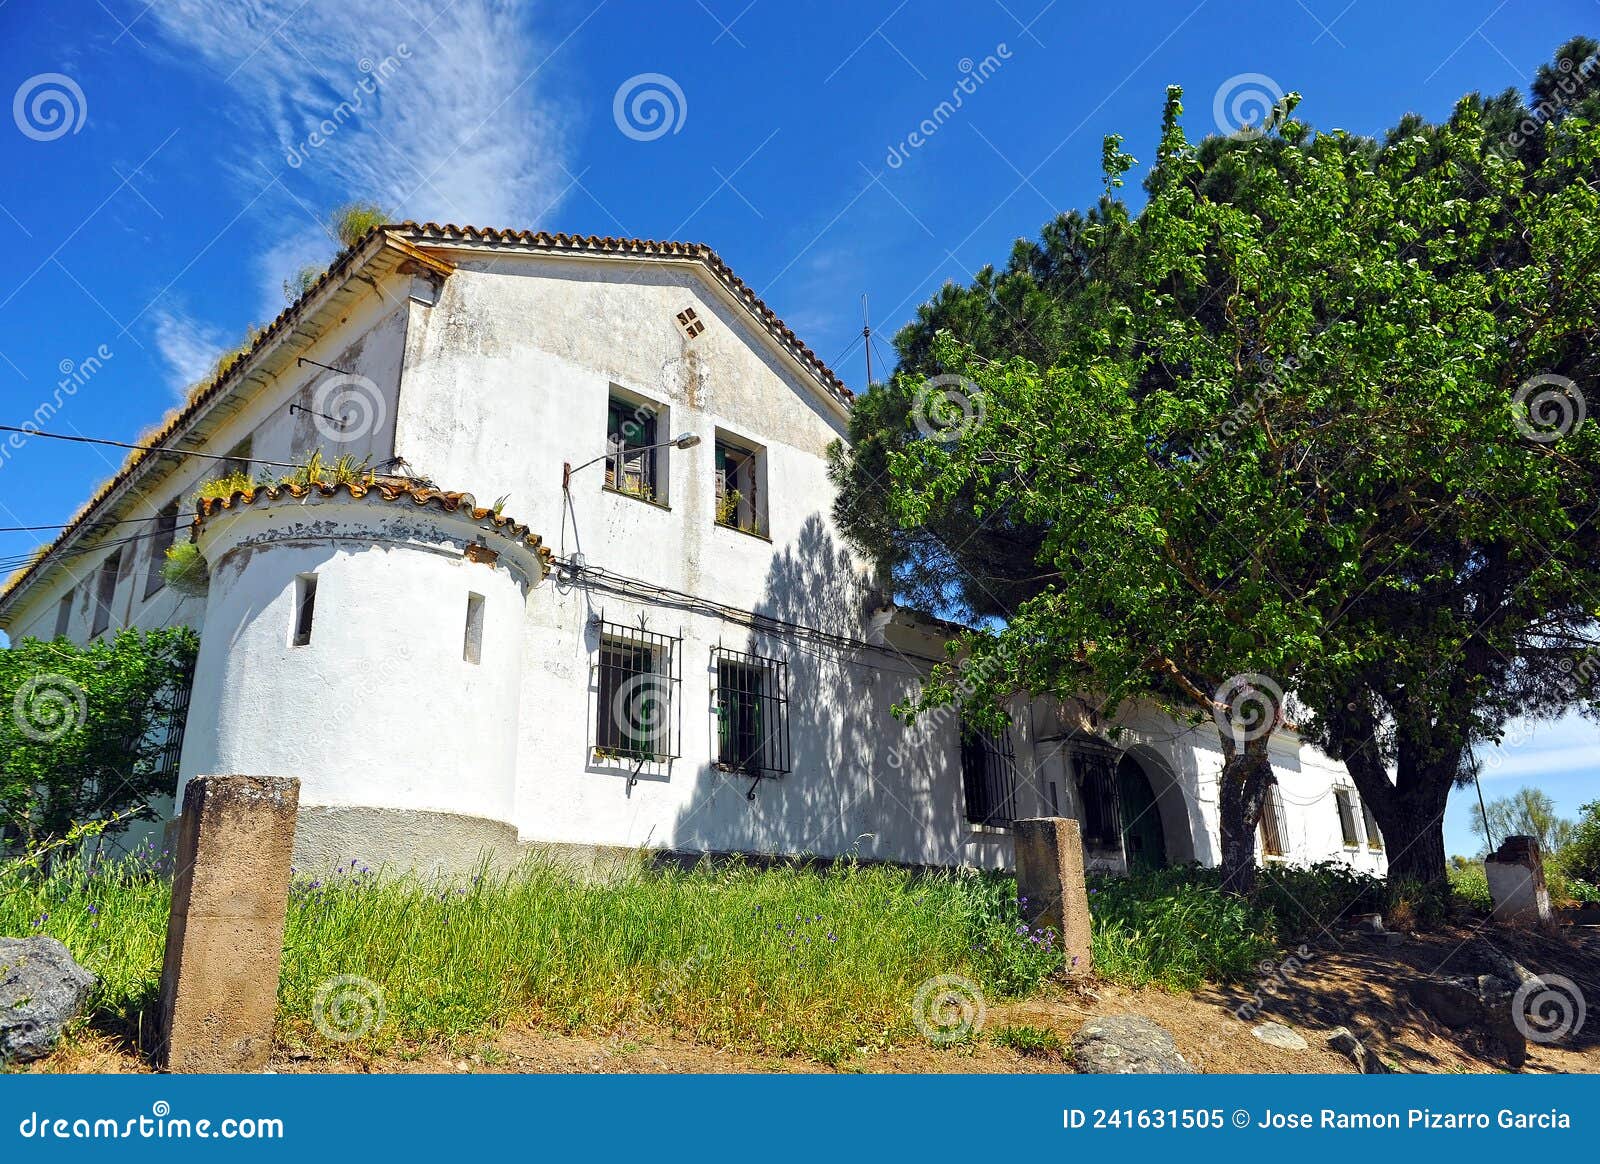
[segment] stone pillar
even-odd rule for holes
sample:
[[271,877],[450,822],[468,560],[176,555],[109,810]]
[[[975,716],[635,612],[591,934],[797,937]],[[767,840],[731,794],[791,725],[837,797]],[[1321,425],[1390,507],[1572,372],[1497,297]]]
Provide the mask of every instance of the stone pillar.
[[1030,925],[1053,927],[1061,936],[1069,973],[1084,973],[1092,969],[1091,926],[1084,876],[1082,841],[1077,820],[1047,817],[1017,820],[1013,824],[1016,868],[1022,916]]
[[1530,836],[1513,836],[1505,839],[1499,849],[1485,859],[1485,873],[1494,906],[1493,920],[1504,923],[1549,924],[1553,918],[1537,839]]
[[174,856],[175,872],[161,988],[161,1009],[155,1049],[159,1065],[175,1072],[231,1073],[261,1070],[270,1059],[299,787],[297,779],[238,776],[198,776],[186,785]]

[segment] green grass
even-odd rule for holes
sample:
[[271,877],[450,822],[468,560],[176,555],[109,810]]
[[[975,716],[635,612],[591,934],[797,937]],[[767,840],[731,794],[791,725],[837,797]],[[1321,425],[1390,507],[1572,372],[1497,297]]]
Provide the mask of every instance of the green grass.
[[[529,862],[512,873],[443,884],[352,871],[320,881],[297,880],[291,892],[278,1006],[280,1036],[312,1048],[369,1020],[380,997],[385,1021],[360,1037],[368,1045],[473,1036],[519,1018],[571,1031],[616,1032],[640,1024],[660,1025],[717,1045],[834,1060],[863,1048],[921,1041],[910,1006],[920,984],[936,975],[956,973],[975,979],[991,1001],[1034,991],[1062,963],[1054,937],[1028,931],[1018,918],[1014,879],[998,876],[916,875],[900,870],[844,864],[827,871],[791,866],[767,870],[709,864],[691,872],[645,870],[603,884],[580,881],[553,865]],[[144,864],[86,869],[68,862],[47,876],[0,868],[0,932],[52,934],[102,979],[92,1003],[99,1025],[135,1028],[157,990],[168,903],[167,885]]]
[[1257,962],[1272,957],[1277,949],[1277,922],[1270,908],[1221,892],[1218,872],[1189,866],[1117,877],[1091,878],[1092,948],[1096,972],[1105,979],[1132,986],[1155,985],[1175,991],[1190,991],[1207,981],[1241,981],[1256,973]]
[[1063,1052],[1063,1045],[1060,1038],[1054,1031],[1025,1024],[999,1026],[990,1033],[990,1040],[1000,1046],[1008,1047],[1025,1056],[1046,1057],[1059,1057]]

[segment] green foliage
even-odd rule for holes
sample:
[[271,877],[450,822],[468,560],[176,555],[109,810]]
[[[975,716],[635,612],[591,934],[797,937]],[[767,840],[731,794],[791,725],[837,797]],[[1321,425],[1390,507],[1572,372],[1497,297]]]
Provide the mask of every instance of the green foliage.
[[342,246],[346,248],[352,247],[374,228],[387,222],[388,217],[382,207],[372,202],[357,201],[337,207],[330,215],[330,227]]
[[1575,828],[1572,838],[1560,854],[1561,867],[1568,875],[1593,885],[1600,885],[1600,800],[1582,805],[1581,809],[1582,815]]
[[1178,867],[1137,873],[1124,877],[1092,877],[1089,902],[1093,921],[1092,948],[1096,973],[1110,980],[1132,986],[1157,985],[1173,991],[1191,991],[1206,981],[1227,982],[1245,981],[1257,972],[1258,963],[1272,956],[1277,948],[1277,922],[1272,909],[1223,891],[1218,871],[1193,867]]
[[1449,886],[1456,899],[1467,908],[1476,912],[1486,914],[1492,910],[1493,904],[1482,862],[1476,861],[1458,861],[1451,864],[1449,871]]
[[[999,876],[919,875],[896,869],[840,864],[828,870],[707,865],[688,872],[636,868],[612,883],[585,882],[552,865],[532,860],[510,873],[443,882],[376,874],[352,865],[335,877],[297,878],[291,891],[279,999],[279,1037],[314,1046],[327,1044],[314,1023],[318,992],[339,975],[357,975],[382,991],[387,1021],[364,1038],[368,1046],[475,1035],[514,1020],[603,1035],[658,1024],[718,1045],[836,1061],[893,1044],[922,1041],[911,1006],[922,983],[952,972],[973,978],[992,1002],[1040,981],[1016,969],[1032,963],[1031,941],[1016,934],[1015,882]],[[119,867],[57,862],[48,870],[0,866],[0,933],[50,933],[103,980],[95,998],[96,1022],[131,1026],[156,995],[169,894],[165,880],[145,861]]]
[[326,269],[323,265],[309,264],[302,267],[292,276],[284,280],[283,291],[286,301],[291,304],[299,300],[318,280]]
[[[986,267],[970,288],[945,288],[900,338],[901,372],[857,405],[850,449],[832,453],[842,528],[894,572],[901,592],[992,619],[931,676],[912,711],[960,701],[978,718],[1018,691],[1069,697],[1092,691],[1103,712],[1153,692],[1175,710],[1204,717],[1231,676],[1258,675],[1304,702],[1299,726],[1348,764],[1386,839],[1398,878],[1443,879],[1442,806],[1477,743],[1495,739],[1510,715],[1542,715],[1597,698],[1550,661],[1591,641],[1600,575],[1600,529],[1590,518],[1600,482],[1600,425],[1549,422],[1578,405],[1560,377],[1587,388],[1600,374],[1593,305],[1600,296],[1600,134],[1591,93],[1550,113],[1534,144],[1507,151],[1515,110],[1471,96],[1441,125],[1411,120],[1382,144],[1340,132],[1314,134],[1285,107],[1270,133],[1242,140],[1188,140],[1176,89],[1169,93],[1146,205],[1135,218],[1116,202],[1052,223],[1040,243],[1020,245],[1003,276]],[[1248,764],[1223,781],[1223,862],[1237,873],[1247,865],[1258,797]],[[1128,166],[1112,142],[1105,154],[1111,191]]]
[[1486,837],[1483,816],[1475,813],[1470,820],[1473,833],[1485,840],[1485,850],[1513,835],[1532,836],[1538,841],[1541,853],[1555,855],[1573,839],[1576,826],[1573,822],[1557,815],[1553,801],[1546,793],[1531,787],[1523,787],[1510,796],[1493,799],[1485,805],[1490,835]]
[[159,764],[177,695],[193,663],[198,639],[187,627],[145,632],[129,629],[79,648],[64,638],[48,642],[26,638],[0,654],[0,782],[0,817],[15,828],[30,846],[66,835],[76,822],[127,811],[144,805],[151,796],[170,792],[171,775],[159,772]]
[[196,544],[191,541],[176,542],[167,548],[162,573],[164,581],[175,593],[184,597],[201,597],[207,593],[209,585],[208,567]]
[[1059,1058],[1063,1052],[1063,1044],[1055,1031],[1026,1024],[1013,1025],[1003,1025],[993,1029],[989,1036],[994,1044],[1010,1048],[1025,1056],[1048,1058]]

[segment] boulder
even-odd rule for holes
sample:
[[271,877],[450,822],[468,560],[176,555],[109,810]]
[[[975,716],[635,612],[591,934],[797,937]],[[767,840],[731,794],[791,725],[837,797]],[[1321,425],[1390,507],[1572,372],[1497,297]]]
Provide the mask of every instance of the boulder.
[[1262,1042],[1281,1049],[1298,1051],[1308,1049],[1308,1043],[1301,1035],[1286,1025],[1273,1021],[1269,1021],[1260,1024],[1252,1029],[1253,1036]]
[[1348,1057],[1362,1074],[1385,1074],[1392,1073],[1391,1068],[1387,1065],[1372,1051],[1368,1048],[1346,1027],[1340,1026],[1331,1031],[1328,1036],[1328,1044],[1331,1049]]
[[76,963],[66,947],[54,938],[40,936],[23,939],[0,938],[0,1062],[26,1062],[49,1055],[66,1024],[81,1013],[96,982],[95,976]]
[[1513,992],[1506,990],[1506,980],[1494,975],[1451,977],[1433,975],[1416,980],[1411,987],[1412,997],[1421,1008],[1446,1027],[1476,1034],[1492,1048],[1497,1048],[1512,1069],[1520,1068],[1527,1060],[1527,1037],[1516,1020],[1522,1016],[1515,1012]]
[[1153,1021],[1138,1015],[1096,1017],[1083,1026],[1071,1040],[1070,1057],[1077,1070],[1082,1073],[1149,1074],[1191,1074],[1195,1071],[1180,1054],[1170,1034]]

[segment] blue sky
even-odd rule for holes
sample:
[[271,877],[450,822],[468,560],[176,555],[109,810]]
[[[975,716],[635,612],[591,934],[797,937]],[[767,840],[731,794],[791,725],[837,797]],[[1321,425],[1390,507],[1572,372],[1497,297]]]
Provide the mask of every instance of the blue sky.
[[[1096,199],[1101,137],[1121,132],[1135,157],[1150,158],[1166,84],[1184,85],[1191,134],[1206,132],[1261,93],[1301,90],[1300,116],[1319,127],[1378,133],[1407,111],[1442,117],[1462,92],[1520,87],[1569,35],[1600,29],[1597,0],[1458,0],[1418,3],[1336,0],[1093,4],[1024,0],[850,2],[563,0],[517,5],[491,0],[59,0],[0,0],[0,97],[10,97],[11,120],[0,118],[0,397],[4,424],[27,417],[69,371],[103,348],[102,367],[72,394],[54,423],[64,431],[128,440],[161,417],[224,346],[283,309],[282,279],[335,251],[319,221],[333,204],[370,197],[400,217],[708,242],[854,387],[862,383],[861,295],[868,294],[875,328],[890,334],[945,280],[964,280],[1056,213]],[[121,459],[115,452],[35,440],[0,464],[0,526],[61,523]],[[1537,782],[1567,811],[1599,795],[1600,731],[1571,721],[1540,729],[1486,774],[1489,796]],[[908,138],[965,79],[960,110],[915,145]],[[1468,850],[1467,796],[1457,795],[1448,820],[1451,848]],[[28,551],[40,535],[0,532],[0,560]]]

